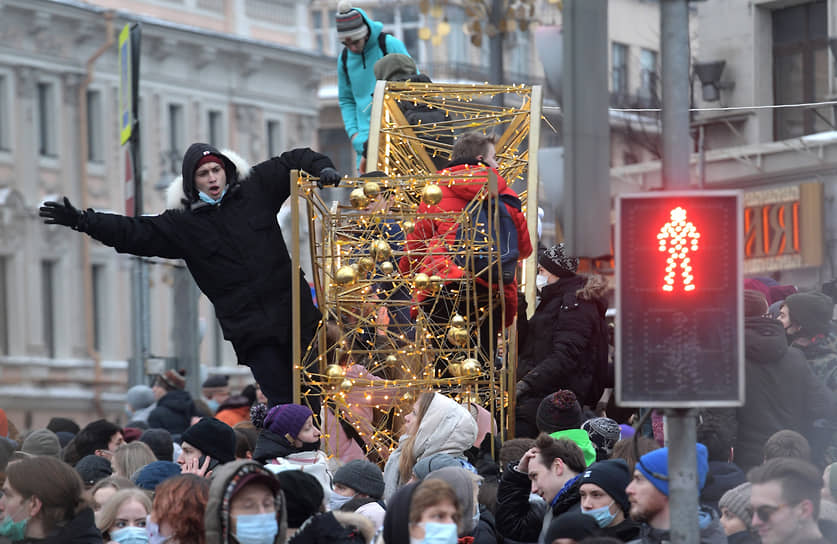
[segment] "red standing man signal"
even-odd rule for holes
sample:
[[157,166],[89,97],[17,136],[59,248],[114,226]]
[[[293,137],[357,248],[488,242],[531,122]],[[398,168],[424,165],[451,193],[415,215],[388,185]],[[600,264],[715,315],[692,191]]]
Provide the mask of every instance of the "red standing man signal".
[[698,242],[700,235],[693,223],[686,221],[686,210],[679,206],[670,211],[670,221],[664,224],[657,235],[660,252],[668,252],[666,271],[662,287],[663,291],[672,292],[674,288],[677,268],[680,268],[683,291],[693,291],[695,287],[689,251],[698,251]]

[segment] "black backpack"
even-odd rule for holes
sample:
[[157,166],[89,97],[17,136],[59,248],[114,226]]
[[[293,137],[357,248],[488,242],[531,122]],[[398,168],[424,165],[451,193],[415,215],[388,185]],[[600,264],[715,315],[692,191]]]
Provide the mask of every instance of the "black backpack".
[[[518,237],[517,227],[506,205],[511,206],[520,211],[522,207],[520,199],[510,195],[502,194],[498,197],[488,196],[469,210],[470,220],[473,230],[474,237],[472,241],[459,225],[457,235],[457,240],[460,244],[473,245],[480,247],[490,246],[492,250],[499,254],[500,262],[495,264],[492,270],[492,278],[496,280],[501,277],[504,285],[514,281],[519,256]],[[459,254],[455,259],[456,264],[469,271],[475,276],[487,279],[490,260],[488,255],[473,256],[469,259]],[[496,205],[499,213],[499,235],[497,241],[493,240],[494,233],[488,233],[489,215],[493,212]]]
[[[347,81],[350,85],[350,78],[349,73],[347,67],[347,61],[348,49],[344,46],[341,56],[342,67]],[[382,32],[378,36],[378,44],[384,56],[387,55],[386,38],[390,33]]]

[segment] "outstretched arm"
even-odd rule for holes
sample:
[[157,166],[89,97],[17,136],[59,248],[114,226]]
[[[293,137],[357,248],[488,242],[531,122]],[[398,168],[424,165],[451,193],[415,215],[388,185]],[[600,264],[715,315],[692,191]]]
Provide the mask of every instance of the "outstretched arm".
[[279,157],[274,157],[257,165],[253,168],[255,179],[262,184],[265,191],[276,205],[277,209],[290,195],[290,170],[301,170],[319,178],[318,184],[322,187],[324,185],[338,185],[340,178],[339,173],[334,169],[334,165],[330,158],[309,148],[298,148],[282,153]]
[[158,216],[149,216],[133,218],[115,214],[100,213],[90,209],[83,211],[74,207],[65,196],[62,202],[47,201],[40,207],[39,214],[44,219],[44,223],[66,226],[87,234],[100,242],[115,248],[118,252],[144,256],[154,256],[168,258],[182,258],[181,252],[166,232],[176,230],[169,220],[168,213]]

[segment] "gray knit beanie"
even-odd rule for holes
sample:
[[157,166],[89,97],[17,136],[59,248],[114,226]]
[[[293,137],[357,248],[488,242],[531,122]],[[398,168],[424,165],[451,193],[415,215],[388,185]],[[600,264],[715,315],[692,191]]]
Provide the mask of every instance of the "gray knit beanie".
[[744,523],[748,530],[752,530],[751,524],[753,513],[750,503],[751,489],[751,483],[745,482],[729,490],[723,494],[719,501],[719,507],[722,509],[726,508],[731,513],[740,519]]
[[148,407],[155,401],[154,394],[150,386],[144,385],[135,385],[128,390],[126,394],[126,401],[132,411],[140,410]]
[[356,459],[348,462],[336,471],[333,477],[333,484],[341,484],[354,490],[359,493],[378,499],[382,498],[384,491],[384,485],[383,474],[380,468],[370,461],[360,459]]

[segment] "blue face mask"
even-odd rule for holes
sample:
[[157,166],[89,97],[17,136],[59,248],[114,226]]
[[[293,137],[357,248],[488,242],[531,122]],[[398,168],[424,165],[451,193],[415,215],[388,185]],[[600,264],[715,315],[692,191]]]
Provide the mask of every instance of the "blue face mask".
[[210,399],[206,401],[207,405],[212,412],[213,414],[217,412],[220,405],[221,404],[217,401],[213,399]]
[[110,532],[110,539],[120,544],[145,544],[149,542],[149,535],[145,528],[139,527],[123,527],[125,528]]
[[[12,542],[24,540],[26,528],[28,522],[28,518],[15,522],[12,515],[6,515],[0,525],[0,536],[6,537]],[[17,510],[19,514],[23,507],[21,504],[21,509]]]
[[167,538],[160,535],[159,530],[159,524],[152,522],[149,515],[146,519],[146,529],[149,536],[149,544],[161,544],[165,542]]
[[599,508],[587,510],[581,509],[581,513],[593,518],[601,528],[608,527],[613,521],[616,515],[610,512],[610,507],[614,504],[613,502],[609,505]]
[[207,203],[212,205],[220,203],[227,192],[227,188],[225,187],[221,195],[217,200],[213,199],[208,195],[199,190],[198,194],[199,198],[203,201]]
[[421,544],[456,544],[458,539],[457,530],[457,524],[449,523],[424,522],[425,536]]
[[278,523],[276,519],[276,513],[271,513],[236,516],[236,522],[234,535],[237,541],[241,544],[273,544],[275,538],[278,533]]
[[334,511],[338,510],[355,496],[344,496],[339,494],[331,490],[329,498],[329,510]]

